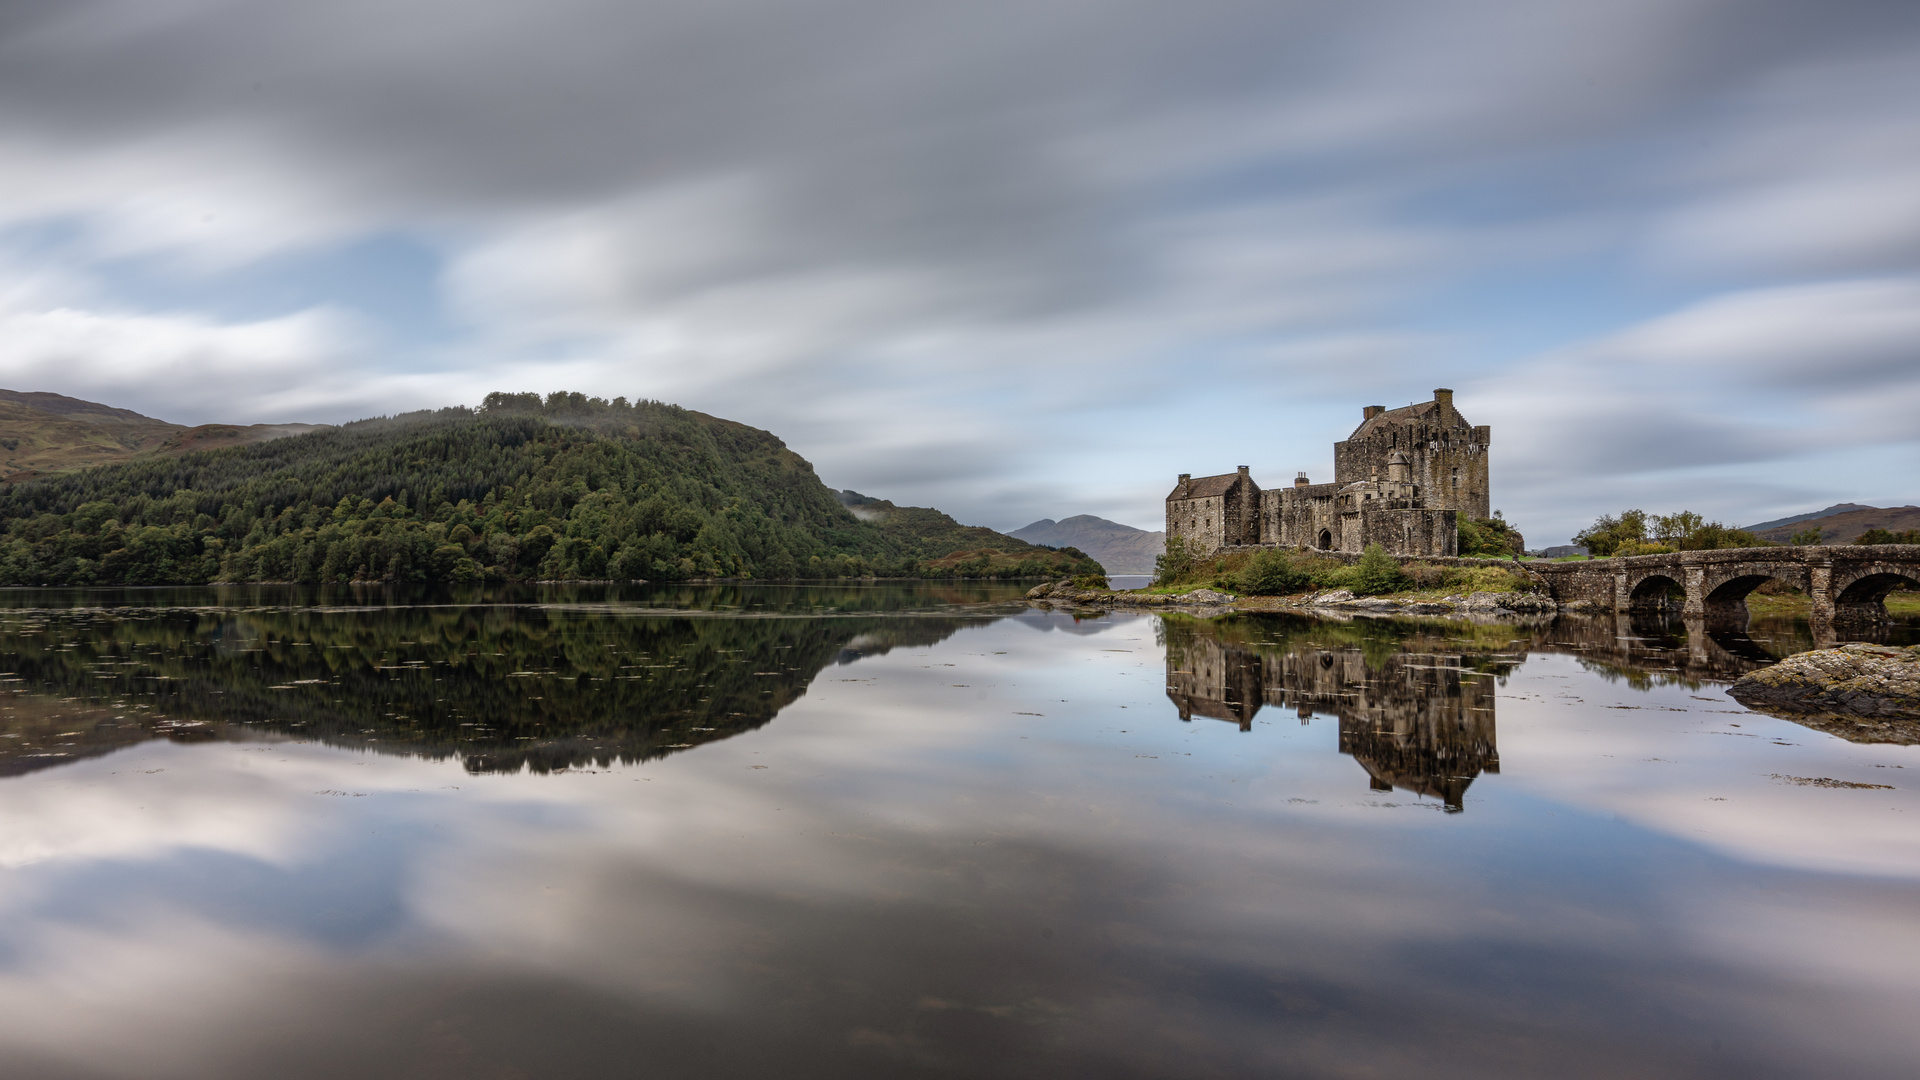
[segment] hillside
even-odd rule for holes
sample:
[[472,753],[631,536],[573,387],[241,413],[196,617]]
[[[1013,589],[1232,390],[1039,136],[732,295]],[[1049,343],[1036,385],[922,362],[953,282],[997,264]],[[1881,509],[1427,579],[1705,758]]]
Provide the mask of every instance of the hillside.
[[1097,564],[1077,552],[1051,552],[984,530],[969,530],[936,511],[883,506],[889,521],[861,521],[816,477],[811,466],[770,433],[667,404],[561,395],[491,395],[478,410],[454,408],[358,422],[265,442],[144,458],[0,487],[0,584],[158,584],[218,581],[347,581],[444,582],[487,580],[770,578],[1051,576],[1099,571]]
[[1042,519],[1010,533],[1014,537],[1033,543],[1057,547],[1075,547],[1096,559],[1112,573],[1153,573],[1155,558],[1164,552],[1166,533],[1159,531],[1149,532],[1090,515],[1078,515],[1057,522],[1050,519]]
[[1830,508],[1816,516],[1798,519],[1783,519],[1783,524],[1766,523],[1767,527],[1757,526],[1752,529],[1764,539],[1782,543],[1787,543],[1795,532],[1816,526],[1821,528],[1821,544],[1848,544],[1869,529],[1881,528],[1896,532],[1920,528],[1920,505],[1889,508],[1863,507],[1853,504],[1841,504],[1851,509]]
[[1853,511],[1879,509],[1862,504],[1843,503],[1831,506],[1825,509],[1781,518],[1743,527],[1748,531],[1760,533]]
[[0,390],[0,481],[11,481],[134,460],[265,441],[316,430],[317,425],[177,425],[128,410],[51,393]]
[[[936,509],[900,506],[844,489],[835,496],[860,521],[869,523],[911,558],[923,561],[932,569],[949,569],[970,565],[998,566],[1029,559],[1054,557],[1043,547],[984,527],[963,525]],[[1066,549],[1061,553],[1076,561],[1090,558],[1104,567],[1104,562],[1068,545],[1047,545]],[[1099,572],[1095,567],[1078,572]]]

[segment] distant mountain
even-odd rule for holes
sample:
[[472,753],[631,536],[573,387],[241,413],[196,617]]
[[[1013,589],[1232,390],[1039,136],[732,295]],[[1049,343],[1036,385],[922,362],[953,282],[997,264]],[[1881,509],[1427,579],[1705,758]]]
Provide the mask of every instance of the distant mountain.
[[1057,522],[1051,519],[1039,520],[1009,534],[1027,542],[1057,547],[1075,547],[1096,559],[1112,574],[1153,573],[1155,557],[1165,552],[1165,533],[1160,531],[1149,532],[1091,515],[1078,515]]
[[47,392],[23,392],[0,389],[0,482],[160,456],[260,442],[315,430],[322,425],[178,425],[124,409]]
[[[835,491],[835,496],[859,521],[871,524],[905,550],[931,567],[949,567],[986,557],[991,565],[1051,555],[1032,542],[983,527],[963,525],[937,509],[900,506],[850,490]],[[1062,565],[1087,558],[1083,548],[1068,552]],[[1092,572],[1095,568],[1088,565],[1075,572]],[[1046,547],[1070,548],[1074,545],[1050,544]]]
[[1842,504],[1815,515],[1783,519],[1778,523],[1765,523],[1749,528],[1765,539],[1783,543],[1789,541],[1793,533],[1817,524],[1821,531],[1821,544],[1847,544],[1869,529],[1882,528],[1897,532],[1920,527],[1920,506],[1885,508],[1869,507],[1856,504]]
[[1741,527],[1749,531],[1758,533],[1854,511],[1873,510],[1877,508],[1861,504],[1844,503],[1831,506],[1823,510],[1776,519],[1749,526]]

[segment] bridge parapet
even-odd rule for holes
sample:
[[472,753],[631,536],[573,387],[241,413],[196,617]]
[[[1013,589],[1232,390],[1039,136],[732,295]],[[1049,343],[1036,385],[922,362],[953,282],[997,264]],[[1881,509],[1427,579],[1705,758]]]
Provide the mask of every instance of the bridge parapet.
[[1745,620],[1747,594],[1772,578],[1809,594],[1814,622],[1877,622],[1885,620],[1884,596],[1903,583],[1920,587],[1920,545],[1853,545],[1724,549],[1554,563],[1531,562],[1527,567],[1544,580],[1555,599],[1563,603],[1582,601],[1616,612],[1648,612],[1677,608],[1686,615]]

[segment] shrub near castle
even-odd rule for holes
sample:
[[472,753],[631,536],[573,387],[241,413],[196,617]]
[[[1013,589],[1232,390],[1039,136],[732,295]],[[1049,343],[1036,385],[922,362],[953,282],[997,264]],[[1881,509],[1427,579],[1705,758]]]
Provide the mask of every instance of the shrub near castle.
[[1413,598],[1439,598],[1448,594],[1530,592],[1538,587],[1531,579],[1498,567],[1455,567],[1415,561],[1404,565],[1375,544],[1355,564],[1305,551],[1281,549],[1236,552],[1209,559],[1194,559],[1190,553],[1162,557],[1154,592],[1181,592],[1208,586],[1250,596],[1285,596],[1332,589],[1347,589],[1359,595],[1409,594]]

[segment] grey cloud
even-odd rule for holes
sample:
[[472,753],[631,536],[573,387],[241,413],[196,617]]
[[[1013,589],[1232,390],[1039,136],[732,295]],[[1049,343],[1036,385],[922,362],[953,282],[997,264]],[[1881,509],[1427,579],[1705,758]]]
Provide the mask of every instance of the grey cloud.
[[[1475,418],[1509,426],[1516,496],[1546,499],[1530,478],[1542,469],[1588,478],[1674,467],[1749,466],[1808,451],[1833,418],[1786,438],[1753,429],[1811,385],[1822,408],[1857,411],[1832,385],[1898,398],[1910,336],[1891,331],[1833,358],[1801,347],[1728,356],[1754,386],[1721,404],[1695,375],[1656,408],[1607,392],[1558,407],[1569,385],[1507,392],[1559,358],[1473,357],[1528,300],[1499,297],[1435,316],[1432,298],[1477,275],[1623,262],[1696,276],[1655,282],[1662,310],[1694,314],[1700,290],[1738,292],[1794,274],[1911,274],[1911,243],[1860,241],[1873,216],[1853,213],[1847,240],[1824,214],[1865,188],[1898,194],[1909,166],[1899,61],[1920,43],[1920,10],[1909,4],[1636,0],[1615,4],[1383,0],[1338,6],[1236,0],[946,4],[423,0],[292,5],[253,0],[94,0],[87,4],[15,3],[0,13],[0,223],[72,220],[99,246],[70,270],[98,284],[99,352],[67,377],[51,352],[0,351],[6,372],[172,400],[166,375],[228,329],[113,302],[113,255],[237,260],[391,230],[425,237],[447,256],[446,297],[471,334],[428,355],[343,359],[338,341],[295,342],[245,376],[246,398],[321,419],[475,397],[495,383],[672,397],[779,431],[837,482],[1003,524],[1070,513],[1049,491],[1156,514],[1161,474],[1264,455],[1312,468],[1358,404],[1481,385]],[[1659,359],[1644,350],[1592,362],[1579,377],[1611,391]],[[174,355],[133,346],[142,317],[182,329]],[[1781,335],[1814,342],[1834,308],[1807,305]],[[1569,452],[1536,459],[1522,434],[1534,413]],[[1142,461],[1141,444],[1155,447],[1153,477],[1116,474]],[[1816,209],[1794,218],[1776,210],[1789,195]],[[1884,416],[1858,431],[1895,439]]]

